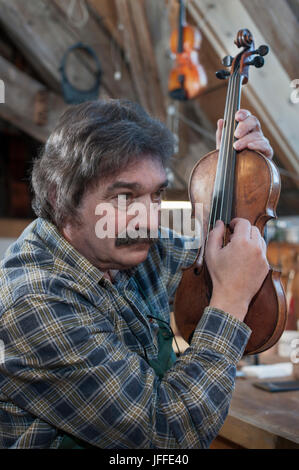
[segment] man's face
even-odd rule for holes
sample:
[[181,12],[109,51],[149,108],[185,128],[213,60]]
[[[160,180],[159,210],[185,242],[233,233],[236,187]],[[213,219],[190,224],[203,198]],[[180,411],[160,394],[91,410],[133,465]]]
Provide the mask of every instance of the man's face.
[[[156,233],[159,223],[161,196],[167,185],[166,173],[161,163],[157,159],[145,158],[135,162],[115,177],[110,177],[102,180],[96,189],[85,194],[79,208],[79,214],[82,223],[79,228],[69,222],[62,231],[66,239],[84,256],[95,266],[104,271],[110,269],[128,269],[144,261],[147,257],[151,242],[144,238],[144,232]],[[136,235],[140,233],[142,238],[136,239]],[[131,231],[132,237],[126,237]]]

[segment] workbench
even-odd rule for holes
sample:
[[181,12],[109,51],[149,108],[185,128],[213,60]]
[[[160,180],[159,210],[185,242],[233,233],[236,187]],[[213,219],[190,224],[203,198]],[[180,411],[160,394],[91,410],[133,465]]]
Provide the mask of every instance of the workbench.
[[295,380],[294,376],[289,377],[265,379],[249,378],[237,378],[229,412],[224,424],[219,433],[218,437],[212,442],[211,449],[223,448],[272,449],[299,449],[299,391],[269,393],[253,386],[253,382],[278,381]]

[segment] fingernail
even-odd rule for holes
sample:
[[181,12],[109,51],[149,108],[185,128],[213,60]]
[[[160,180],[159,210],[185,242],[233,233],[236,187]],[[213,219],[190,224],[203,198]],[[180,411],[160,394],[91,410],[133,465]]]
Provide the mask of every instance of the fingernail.
[[233,144],[233,145],[236,150],[240,149],[241,146],[239,142],[238,141]]

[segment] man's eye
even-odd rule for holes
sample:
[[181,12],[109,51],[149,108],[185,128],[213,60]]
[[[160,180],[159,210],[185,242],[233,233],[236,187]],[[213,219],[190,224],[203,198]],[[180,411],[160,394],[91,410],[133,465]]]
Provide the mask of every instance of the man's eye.
[[153,192],[152,199],[154,201],[160,201],[165,190],[163,189],[162,189],[158,191],[154,193]]
[[118,195],[118,199],[123,201],[130,200],[131,200],[133,196],[132,193],[122,193]]
[[126,207],[130,204],[132,203],[133,199],[133,194],[131,193],[122,193],[117,196],[117,204],[121,207]]

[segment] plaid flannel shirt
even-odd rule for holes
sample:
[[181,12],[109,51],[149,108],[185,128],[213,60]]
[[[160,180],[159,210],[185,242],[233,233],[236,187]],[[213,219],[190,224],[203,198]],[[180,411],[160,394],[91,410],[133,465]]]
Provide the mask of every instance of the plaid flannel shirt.
[[[216,436],[227,414],[234,385],[236,365],[242,356],[251,330],[243,323],[224,312],[210,308],[206,309],[196,329],[190,347],[160,379],[148,363],[157,357],[157,323],[148,319],[150,304],[160,317],[169,322],[169,298],[173,296],[181,278],[181,266],[191,264],[195,254],[184,248],[183,240],[179,238],[161,238],[151,247],[146,261],[131,270],[118,272],[113,284],[103,277],[103,273],[93,266],[64,239],[54,225],[43,219],[36,219],[23,233],[7,252],[0,268],[0,338],[5,346],[4,359],[0,366],[0,448],[58,448],[64,432],[100,448],[132,449],[137,448],[206,448]],[[143,288],[146,299],[138,291],[135,279]]]

